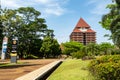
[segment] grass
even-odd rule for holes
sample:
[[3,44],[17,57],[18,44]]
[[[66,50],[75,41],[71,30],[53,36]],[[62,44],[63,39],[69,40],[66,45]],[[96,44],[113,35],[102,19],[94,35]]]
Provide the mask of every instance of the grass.
[[93,77],[92,77],[87,69],[87,65],[88,65],[90,61],[89,60],[83,61],[79,59],[77,60],[78,59],[73,59],[71,60],[67,60],[62,63],[57,69],[58,70],[54,70],[56,71],[52,73],[52,75],[47,79],[50,80],[94,80]]

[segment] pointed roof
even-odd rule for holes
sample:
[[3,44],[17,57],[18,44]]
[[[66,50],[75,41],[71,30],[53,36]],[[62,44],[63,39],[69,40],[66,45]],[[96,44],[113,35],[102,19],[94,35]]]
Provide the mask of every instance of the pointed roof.
[[73,30],[73,32],[82,32],[93,33],[97,33],[95,31],[91,29],[89,25],[81,18],[80,18],[77,24]]
[[90,27],[81,17],[76,26],[76,28],[90,28]]

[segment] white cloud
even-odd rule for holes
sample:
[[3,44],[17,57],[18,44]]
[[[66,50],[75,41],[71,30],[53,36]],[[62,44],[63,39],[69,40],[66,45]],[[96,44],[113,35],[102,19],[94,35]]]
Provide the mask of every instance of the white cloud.
[[102,15],[108,12],[108,9],[106,9],[107,4],[112,2],[111,1],[111,0],[104,1],[96,0],[91,0],[93,1],[90,0],[87,4],[87,6],[89,6],[93,5],[94,7],[94,8],[90,10],[90,13],[97,15]]
[[[65,10],[66,9],[62,7],[65,2],[65,0],[64,0],[62,4],[62,0],[61,1],[55,0],[45,0],[43,3],[43,0],[38,0],[40,3],[41,4],[43,4],[45,8],[44,9],[44,13],[46,13],[48,15],[54,15],[59,16],[63,14],[64,14]],[[36,0],[36,1],[37,1],[37,0]]]
[[107,11],[107,9],[105,9],[106,5],[104,4],[100,4],[96,6],[91,12],[92,14],[101,15],[105,14]]
[[33,0],[36,2],[43,4],[47,4],[51,1],[49,0]]
[[86,5],[90,5],[96,3],[98,1],[96,0],[91,0],[87,2]]
[[5,7],[10,8],[17,8],[21,6],[22,5],[17,4],[17,2],[13,0],[1,0],[1,5],[4,9]]
[[62,1],[56,0],[3,0],[2,3],[3,7],[12,8],[14,9],[15,7],[15,9],[20,7],[27,6],[35,7],[35,9],[40,10],[41,13],[45,15],[54,15],[59,16],[63,14],[64,14],[64,13],[66,9],[63,7],[65,3],[67,3],[68,0],[60,0]]
[[56,15],[59,16],[63,14],[64,12],[64,10],[62,8],[58,7],[56,8],[54,8],[50,9],[52,8],[47,8],[45,9],[45,13],[50,14]]
[[49,15],[54,15],[59,16],[63,14],[65,14],[63,13],[67,10],[64,8],[63,9],[63,5],[69,1],[67,0],[60,0],[62,1],[58,0],[35,0],[35,2],[36,2],[42,6],[44,8],[41,8],[41,10],[44,14],[44,16]]

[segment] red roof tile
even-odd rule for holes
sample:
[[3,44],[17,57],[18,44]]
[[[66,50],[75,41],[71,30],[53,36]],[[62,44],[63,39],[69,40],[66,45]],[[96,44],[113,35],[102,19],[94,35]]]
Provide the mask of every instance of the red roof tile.
[[85,32],[94,32],[95,34],[95,31],[91,29],[89,29]]
[[[86,31],[83,32],[89,32],[87,33],[91,32],[95,33],[95,31],[91,29],[89,29]],[[78,29],[74,29],[73,32],[82,32],[82,31]]]
[[76,26],[76,28],[81,28],[79,27],[84,28],[90,28],[90,27],[81,17]]
[[78,29],[74,29],[73,32],[82,32]]

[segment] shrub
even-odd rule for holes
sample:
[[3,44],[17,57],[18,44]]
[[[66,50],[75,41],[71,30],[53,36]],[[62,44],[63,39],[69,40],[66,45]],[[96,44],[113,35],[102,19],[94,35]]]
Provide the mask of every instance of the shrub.
[[85,56],[81,59],[84,60],[88,60],[95,59],[95,56]]
[[86,60],[95,59],[95,56],[90,55],[92,56],[88,56],[82,51],[79,51],[71,53],[71,56],[74,58],[80,59],[81,57],[82,60]]
[[84,57],[85,56],[84,52],[80,51],[76,52],[71,53],[71,55],[74,59],[75,58],[79,59]]
[[120,55],[115,55],[109,56],[111,55],[105,55],[107,56],[103,56],[94,60],[91,61],[89,65],[89,70],[94,77],[95,75],[96,80],[120,80],[120,74],[119,76],[120,72]]
[[113,49],[111,52],[112,55],[119,54],[120,54],[120,49]]

